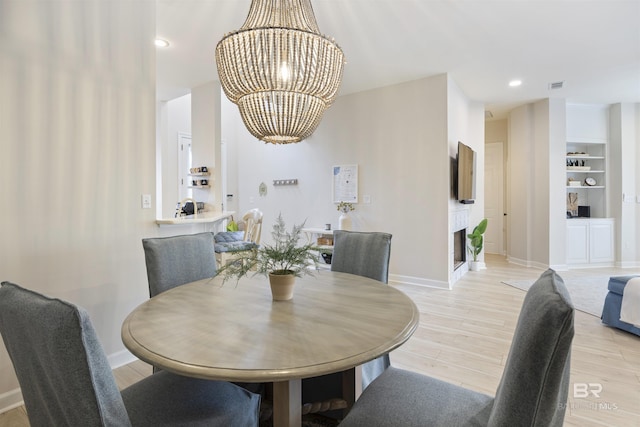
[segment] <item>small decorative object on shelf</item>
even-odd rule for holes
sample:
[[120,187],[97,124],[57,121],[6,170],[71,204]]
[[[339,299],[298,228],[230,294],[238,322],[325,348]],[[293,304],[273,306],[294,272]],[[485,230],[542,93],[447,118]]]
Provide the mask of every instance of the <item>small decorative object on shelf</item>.
[[591,177],[586,177],[584,183],[588,186],[594,186],[596,185],[596,181],[595,179]]
[[349,212],[355,210],[355,208],[352,203],[348,202],[340,201],[337,206],[337,210],[341,212],[339,219],[339,230],[351,230],[351,219],[349,215],[348,216]]
[[209,176],[210,174],[208,167],[204,166],[200,166],[202,167],[193,167],[189,169],[189,174],[195,176]]
[[568,216],[572,217],[576,217],[578,214],[578,193],[574,193],[570,192],[567,196],[567,212]]

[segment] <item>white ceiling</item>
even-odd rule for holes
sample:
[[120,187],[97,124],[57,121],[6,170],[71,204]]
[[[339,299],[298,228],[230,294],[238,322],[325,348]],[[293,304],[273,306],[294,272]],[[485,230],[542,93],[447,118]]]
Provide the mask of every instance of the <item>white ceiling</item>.
[[[483,103],[499,119],[514,107],[544,98],[564,98],[569,102],[592,103],[640,102],[640,0],[311,0],[322,33],[335,39],[345,52],[347,62],[340,94],[347,94],[447,72],[469,98]],[[217,79],[214,53],[217,42],[228,32],[238,29],[243,23],[251,0],[157,0],[157,36],[168,40],[172,46],[157,51],[157,91],[159,100],[169,100],[190,92],[190,88]],[[565,82],[562,89],[548,90],[549,82]],[[507,87],[511,79],[522,79],[523,85],[517,88]]]

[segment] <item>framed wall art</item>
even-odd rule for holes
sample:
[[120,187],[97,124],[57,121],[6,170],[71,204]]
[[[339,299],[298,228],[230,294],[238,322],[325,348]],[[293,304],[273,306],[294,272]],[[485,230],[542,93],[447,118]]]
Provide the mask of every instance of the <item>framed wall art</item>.
[[343,202],[358,203],[358,165],[338,165],[333,167],[333,202],[336,203]]

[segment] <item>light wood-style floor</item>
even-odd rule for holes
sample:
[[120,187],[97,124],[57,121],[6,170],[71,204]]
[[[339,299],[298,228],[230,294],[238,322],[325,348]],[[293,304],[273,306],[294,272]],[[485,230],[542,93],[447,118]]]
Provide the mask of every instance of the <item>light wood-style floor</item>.
[[[501,283],[502,280],[536,279],[543,270],[520,267],[507,263],[503,257],[486,255],[487,269],[479,272],[469,272],[457,283],[452,291],[406,285],[398,286],[416,302],[421,314],[420,326],[408,342],[392,353],[391,357],[393,365],[435,377],[482,392],[493,395],[500,380],[525,292]],[[575,321],[575,334],[572,353],[570,401],[565,420],[565,426],[614,426],[625,427],[640,426],[640,337],[601,325],[600,318],[576,310]],[[152,370],[145,363],[138,361],[114,370],[118,386],[123,387],[150,374]],[[23,406],[0,415],[0,426],[23,427],[30,426]],[[562,277],[586,275],[625,275],[639,272],[626,269],[600,268],[559,272]],[[602,385],[601,397],[573,398],[573,383],[598,383]]]

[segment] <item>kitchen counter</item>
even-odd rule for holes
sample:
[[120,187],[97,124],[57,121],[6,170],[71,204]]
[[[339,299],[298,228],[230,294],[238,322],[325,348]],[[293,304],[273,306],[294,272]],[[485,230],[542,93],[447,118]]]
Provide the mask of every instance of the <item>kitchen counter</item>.
[[156,224],[161,225],[180,225],[191,224],[214,223],[231,217],[236,211],[206,211],[196,214],[198,215],[191,215],[179,217],[159,219],[156,220]]

